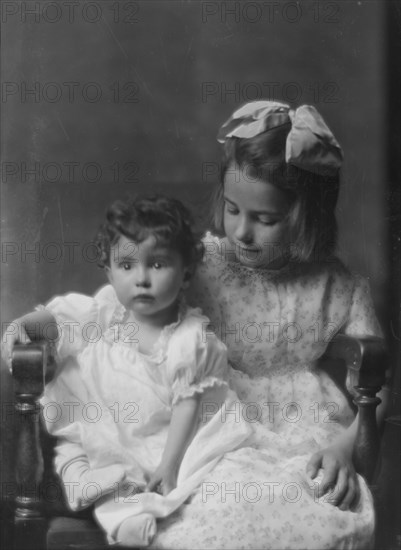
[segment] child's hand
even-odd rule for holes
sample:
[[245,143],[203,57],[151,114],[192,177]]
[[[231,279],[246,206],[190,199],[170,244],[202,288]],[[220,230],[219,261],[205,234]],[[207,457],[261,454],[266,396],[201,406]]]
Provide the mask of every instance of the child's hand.
[[31,341],[26,331],[22,318],[13,321],[7,328],[2,337],[1,352],[2,359],[5,361],[10,371],[12,366],[11,362],[12,358],[12,352],[14,345],[18,343],[25,344],[30,343]]
[[160,464],[156,470],[152,475],[146,487],[146,492],[158,492],[164,496],[171,492],[176,486],[177,482],[177,471],[176,467],[171,466],[167,466]]
[[345,450],[340,447],[329,447],[313,454],[307,465],[306,469],[307,473],[312,479],[316,477],[319,469],[323,469],[323,478],[321,482],[316,495],[318,498],[327,493],[327,501],[343,510],[348,510],[352,504],[358,500],[359,496],[359,489],[357,476],[352,461],[352,456],[349,450]]

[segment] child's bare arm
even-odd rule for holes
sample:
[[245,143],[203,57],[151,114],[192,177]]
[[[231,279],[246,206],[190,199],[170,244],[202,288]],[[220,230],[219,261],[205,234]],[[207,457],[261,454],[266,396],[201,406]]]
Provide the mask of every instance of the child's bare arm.
[[11,369],[11,356],[13,347],[17,343],[25,344],[35,340],[45,339],[54,342],[58,337],[58,330],[56,321],[52,314],[46,310],[42,310],[29,313],[13,321],[7,328],[2,337],[2,357]]
[[147,486],[147,491],[152,491],[161,483],[164,496],[175,488],[179,466],[192,437],[196,426],[200,395],[195,393],[195,395],[181,400],[174,406],[166,444],[160,464],[152,476]]

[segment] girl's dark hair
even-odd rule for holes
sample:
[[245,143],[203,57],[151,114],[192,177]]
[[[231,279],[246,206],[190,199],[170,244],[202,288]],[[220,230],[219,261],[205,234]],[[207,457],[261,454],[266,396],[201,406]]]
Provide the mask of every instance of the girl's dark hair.
[[193,230],[193,219],[188,209],[178,200],[161,195],[134,198],[127,202],[119,201],[114,202],[107,210],[105,223],[101,225],[95,240],[99,253],[98,263],[100,267],[110,266],[110,252],[112,247],[122,235],[136,243],[140,243],[150,236],[154,236],[159,244],[173,248],[181,254],[186,267],[194,267],[202,259],[204,250],[199,237]]
[[306,171],[286,163],[285,158],[286,140],[291,127],[290,122],[276,128],[271,129],[252,138],[246,139],[233,137],[225,140],[221,174],[221,183],[215,194],[214,228],[220,235],[224,234],[223,222],[224,214],[224,180],[228,170],[236,165],[243,169],[250,178],[257,178],[275,185],[285,193],[290,206],[287,217],[290,239],[289,254],[290,260],[303,262],[324,261],[333,255],[337,242],[337,226],[335,211],[339,190],[339,174],[329,176],[323,173]]

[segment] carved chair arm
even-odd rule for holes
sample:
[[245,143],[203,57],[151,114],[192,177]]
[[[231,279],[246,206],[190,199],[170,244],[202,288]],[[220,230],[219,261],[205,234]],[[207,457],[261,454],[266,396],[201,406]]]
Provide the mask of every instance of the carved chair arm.
[[356,469],[370,482],[375,472],[380,445],[379,432],[376,419],[376,407],[382,402],[377,396],[385,382],[386,370],[388,366],[388,355],[383,339],[375,337],[352,337],[344,335],[337,335],[328,345],[325,355],[327,359],[343,360],[348,371],[349,384],[354,390],[354,402],[359,412],[357,433],[354,447],[353,458]]
[[386,367],[388,362],[388,356],[383,338],[373,337],[355,337],[339,334],[329,343],[325,353],[326,358],[339,359],[344,361],[356,386],[365,387],[380,387],[384,384]]
[[43,474],[43,458],[40,446],[40,435],[39,431],[40,411],[39,399],[43,392],[45,383],[45,372],[48,354],[48,347],[46,342],[37,342],[26,345],[16,345],[13,350],[12,359],[12,372],[16,402],[15,406],[18,416],[18,441],[16,451],[16,479],[17,485],[16,508],[16,516],[23,518],[41,517],[42,513],[39,496],[40,484]]

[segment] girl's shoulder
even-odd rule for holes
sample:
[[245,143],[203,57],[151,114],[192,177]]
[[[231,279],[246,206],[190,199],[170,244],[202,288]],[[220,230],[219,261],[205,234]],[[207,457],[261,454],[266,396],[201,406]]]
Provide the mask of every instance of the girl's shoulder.
[[182,304],[179,320],[175,327],[174,333],[180,337],[185,335],[193,339],[199,339],[205,329],[210,323],[210,319],[205,315],[203,313],[201,307],[192,307],[185,302]]
[[54,297],[44,306],[57,318],[75,319],[82,322],[91,321],[99,321],[105,317],[110,317],[116,311],[119,303],[112,285],[105,285],[98,290],[93,296],[80,293],[72,292],[62,295]]
[[[354,315],[358,316],[357,311],[366,311],[359,316],[366,317],[369,315],[365,312],[369,309],[373,310],[369,279],[346,266],[342,260],[338,258],[332,258],[326,261],[302,266],[298,267],[298,277],[293,278],[292,288],[298,296],[308,298],[305,302],[306,307],[311,296],[315,302],[320,301],[328,311],[331,309],[336,312],[343,311],[345,315]],[[373,318],[374,314],[368,313]],[[362,330],[361,334],[365,334]]]
[[177,323],[171,327],[170,333],[168,337],[166,353],[168,370],[172,372],[184,366],[184,370],[188,368],[196,371],[200,364],[217,361],[225,358],[227,351],[225,344],[218,339],[210,323],[210,319],[204,315],[199,307],[190,307],[185,303],[180,317]]
[[350,269],[344,264],[342,260],[335,256],[331,257],[321,261],[315,261],[304,263],[292,263],[288,273],[295,277],[333,279],[338,279],[351,280],[354,276]]
[[319,280],[325,284],[348,284],[353,285],[364,278],[352,270],[339,258],[335,256],[333,256],[322,261],[317,261],[308,263],[294,264],[292,269],[288,269],[289,276],[295,279],[305,279],[305,281],[314,281]]
[[294,263],[285,275],[282,281],[288,289],[293,289],[293,291],[300,295],[308,295],[321,296],[324,301],[340,298],[346,301],[350,299],[354,291],[356,285],[361,278],[353,272],[337,257],[331,257],[323,261],[319,261],[304,263]]
[[192,307],[187,304],[186,300],[183,300],[180,307],[179,320],[168,327],[168,346],[174,346],[180,341],[179,347],[183,346],[187,348],[203,348],[209,344],[211,334],[215,335],[211,329],[211,322],[208,316],[205,315],[200,307]]
[[93,304],[97,303],[101,304],[106,303],[111,305],[116,303],[117,299],[115,292],[113,287],[109,284],[103,286],[99,289],[92,295],[85,294],[78,292],[68,292],[64,294],[55,296],[48,302],[50,302],[54,300],[67,301],[78,305],[84,303],[89,304]]
[[111,284],[106,284],[96,291],[93,297],[94,301],[101,306],[108,306],[113,308],[117,306],[119,302],[116,295],[114,288]]
[[111,284],[106,284],[97,291],[93,297],[98,313],[98,320],[101,326],[105,328],[109,327],[114,324],[123,322],[126,312],[125,308],[118,299],[115,290]]

